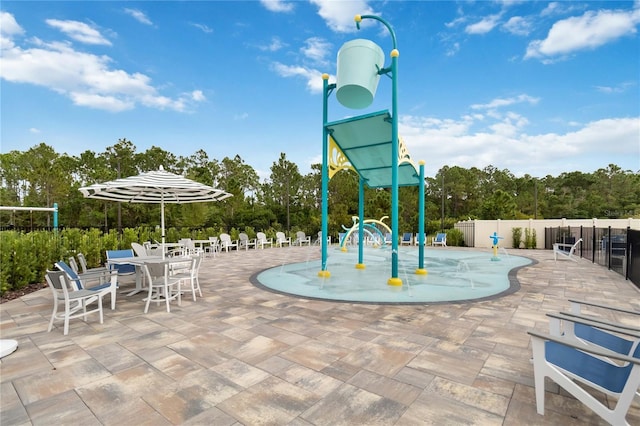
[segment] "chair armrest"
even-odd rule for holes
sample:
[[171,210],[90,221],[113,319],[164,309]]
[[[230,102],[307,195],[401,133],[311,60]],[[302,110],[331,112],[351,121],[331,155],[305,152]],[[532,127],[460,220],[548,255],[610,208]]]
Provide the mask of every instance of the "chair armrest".
[[553,246],[555,248],[559,248],[568,247],[570,248],[574,246],[574,244],[558,243],[554,243]]
[[587,353],[602,357],[619,360],[619,361],[632,363],[640,365],[640,358],[625,355],[595,346],[586,346],[578,341],[573,339],[569,339],[564,337],[553,336],[549,334],[535,331],[528,331],[526,332],[535,339],[554,342]]
[[595,328],[625,335],[640,339],[640,330],[635,330],[631,328],[627,328],[626,326],[603,320],[595,319],[592,317],[583,317],[585,316],[559,312],[561,313],[548,313],[547,316],[565,321],[587,325]]
[[624,313],[636,315],[640,315],[640,311],[630,310],[609,305],[602,304],[591,302],[573,299],[569,299],[569,302],[573,304],[584,305],[605,309],[610,310],[616,311]]
[[640,327],[630,325],[618,322],[608,320],[603,318],[586,315],[569,312],[563,312],[562,314],[582,320],[592,321],[616,328],[628,330],[635,332],[640,333]]

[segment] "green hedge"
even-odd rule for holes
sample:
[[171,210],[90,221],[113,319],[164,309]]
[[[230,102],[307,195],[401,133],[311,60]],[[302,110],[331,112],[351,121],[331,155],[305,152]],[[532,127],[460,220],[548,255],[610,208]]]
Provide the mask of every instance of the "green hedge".
[[[35,231],[26,233],[15,231],[0,231],[0,295],[7,291],[21,289],[32,283],[43,283],[46,270],[54,268],[54,264],[59,260],[67,260],[71,256],[81,253],[85,255],[89,267],[96,267],[102,265],[106,262],[106,251],[110,250],[131,248],[131,242],[161,241],[161,231],[147,228],[125,228],[120,236],[115,229],[106,234],[98,229],[83,230],[77,229],[66,229],[58,232],[50,231]],[[181,238],[205,239],[211,236],[219,235],[222,231],[211,228],[195,231],[170,228],[167,232],[167,241],[177,241]]]

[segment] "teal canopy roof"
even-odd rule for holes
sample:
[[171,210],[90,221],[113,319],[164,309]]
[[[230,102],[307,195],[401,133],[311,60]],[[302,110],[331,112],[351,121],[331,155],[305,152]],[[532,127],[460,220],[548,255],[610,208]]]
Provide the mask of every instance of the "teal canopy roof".
[[[387,110],[327,123],[325,126],[328,131],[353,167],[364,180],[367,186],[374,188],[386,188],[392,186],[392,126],[390,113]],[[409,156],[403,149],[399,149],[398,186],[416,186],[420,184],[420,178],[419,173]]]

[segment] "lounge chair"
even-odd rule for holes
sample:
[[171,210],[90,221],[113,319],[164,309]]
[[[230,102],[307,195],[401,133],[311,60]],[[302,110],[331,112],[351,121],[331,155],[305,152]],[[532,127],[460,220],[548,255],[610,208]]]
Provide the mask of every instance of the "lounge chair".
[[[316,245],[320,246],[322,241],[322,231],[319,231],[317,235],[317,239],[315,240],[313,244]],[[329,235],[327,235],[327,245],[331,246],[331,236]]]
[[306,235],[303,231],[299,231],[297,232],[296,233],[296,239],[290,244],[294,245],[298,245],[301,246],[305,244],[309,245],[310,247],[311,243],[311,236],[306,236]]
[[[414,238],[415,240],[415,245],[418,246],[420,245],[419,238],[420,238],[420,234],[418,233],[416,233]],[[423,237],[422,244],[426,246],[427,244],[427,237],[426,233],[423,233]]]
[[593,345],[625,355],[632,355],[640,342],[640,328],[628,326],[620,326],[616,323],[610,322],[599,318],[574,314],[570,313],[559,312],[546,314],[550,319],[550,334],[557,336],[567,337],[574,341],[588,346]]
[[251,247],[257,248],[256,247],[256,239],[250,239],[246,233],[240,233],[239,236],[238,245],[238,249],[245,248],[243,249],[247,250]]
[[[60,320],[64,321],[63,334],[67,336],[69,329],[69,320],[75,318],[81,317],[86,321],[87,314],[98,312],[101,325],[103,321],[102,297],[93,291],[85,289],[75,289],[67,278],[67,274],[63,271],[47,271],[45,277],[47,283],[53,294],[53,298],[54,306],[48,328],[48,332],[52,331],[54,320]],[[95,302],[97,306],[87,311],[87,307]],[[112,276],[113,284],[117,279],[117,275]],[[63,312],[57,312],[61,307],[65,307]]]
[[273,245],[273,241],[271,238],[267,238],[265,233],[261,232],[259,232],[255,235],[257,236],[256,241],[256,248],[260,247],[258,248],[264,249],[264,245],[269,245],[271,248]]
[[400,241],[400,245],[411,245],[413,240],[413,236],[412,233],[404,233],[402,238]]
[[[587,345],[570,338],[529,331],[532,341],[536,402],[538,414],[544,415],[545,389],[545,377],[548,377],[612,425],[629,425],[625,418],[631,404],[640,385],[640,346],[636,347],[632,355],[624,355],[592,345]],[[590,393],[582,384],[616,398],[617,402],[607,398],[611,409]]]
[[290,237],[286,237],[284,233],[282,232],[277,232],[276,235],[276,242],[275,242],[277,247],[282,247],[283,245],[284,244],[291,245],[291,239]]
[[575,255],[576,250],[578,245],[582,242],[582,238],[581,238],[573,244],[555,243],[553,245],[554,260],[557,261],[558,257],[563,258],[577,262],[577,258]]
[[446,247],[446,233],[438,233],[433,239],[431,243],[431,246],[435,246],[439,245],[443,247]]
[[220,250],[225,250],[223,251],[227,252],[235,247],[237,250],[238,246],[238,241],[236,240],[232,240],[229,234],[225,233],[221,233],[219,238],[220,244]]

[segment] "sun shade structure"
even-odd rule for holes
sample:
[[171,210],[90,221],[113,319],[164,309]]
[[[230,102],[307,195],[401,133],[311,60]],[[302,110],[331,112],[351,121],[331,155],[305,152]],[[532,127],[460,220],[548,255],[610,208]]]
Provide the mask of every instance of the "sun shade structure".
[[133,203],[161,204],[161,219],[162,241],[164,246],[165,238],[164,204],[168,203],[176,204],[220,201],[232,196],[232,194],[166,171],[160,166],[159,170],[152,171],[129,177],[79,188],[85,197],[95,199]]
[[[392,185],[392,126],[390,114],[387,110],[373,113],[328,123],[325,126],[328,132],[356,171],[365,181],[366,185],[372,188],[386,188]],[[401,150],[399,154],[398,165],[398,186],[420,186],[420,176],[408,153]]]

